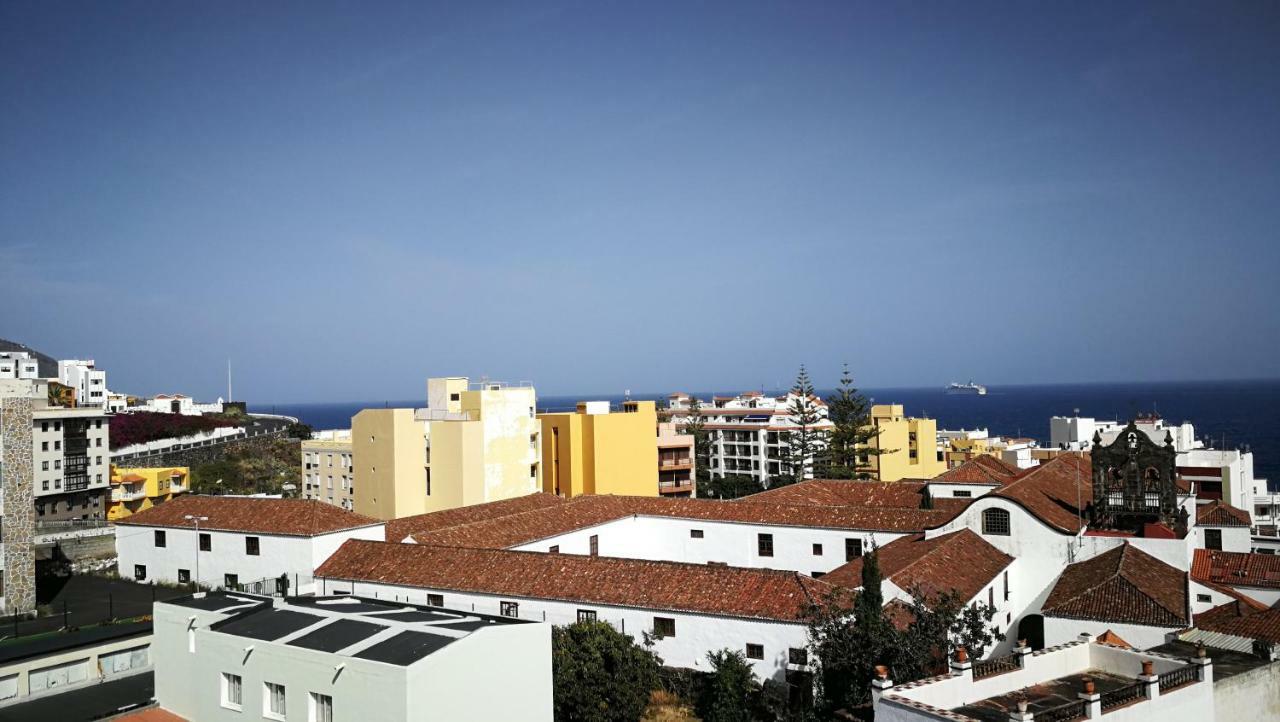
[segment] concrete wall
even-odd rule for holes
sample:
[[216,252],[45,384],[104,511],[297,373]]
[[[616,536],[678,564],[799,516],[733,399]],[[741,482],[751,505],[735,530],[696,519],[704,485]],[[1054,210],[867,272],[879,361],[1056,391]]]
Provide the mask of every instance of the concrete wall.
[[415,420],[413,409],[363,409],[352,420],[352,447],[355,489],[353,493],[355,512],[386,520],[428,512],[426,501],[426,449],[425,422]]
[[[69,690],[148,671],[153,667],[148,657],[152,636],[149,632],[125,638],[112,640],[85,647],[79,647],[26,659],[0,667],[0,707],[63,692]],[[31,690],[32,672],[39,673],[52,667],[69,667],[70,683]],[[137,667],[117,672],[111,658],[118,652],[145,649],[148,661]]]
[[195,446],[188,448],[172,448],[152,454],[131,455],[126,459],[118,451],[112,453],[112,462],[124,465],[146,467],[193,467],[221,460],[229,453],[236,452],[251,453],[264,447],[273,439],[287,437],[287,428],[283,427],[275,431],[258,431],[251,437],[236,435],[204,442],[202,446]]
[[1214,686],[1214,709],[1219,722],[1269,722],[1280,719],[1280,664],[1270,663],[1224,679],[1216,680]]
[[461,409],[484,426],[484,501],[495,501],[528,495],[537,491],[542,487],[540,466],[541,450],[537,441],[541,427],[536,417],[536,393],[532,387],[505,387],[494,390],[488,389],[462,392],[461,397]]
[[554,716],[552,664],[551,624],[529,624],[482,628],[462,640],[437,651],[408,671],[410,720],[453,720],[483,722],[491,720],[527,720],[531,722],[551,722]]
[[1044,616],[1044,638],[1046,646],[1054,646],[1078,639],[1081,632],[1097,636],[1109,630],[1113,632],[1126,642],[1138,649],[1148,649],[1165,643],[1167,634],[1178,631],[1184,627],[1161,627],[1063,618]]
[[561,413],[540,415],[543,468],[543,490],[565,496],[584,494],[607,494],[653,496],[658,494],[656,415],[653,402],[635,402],[638,411],[618,413]]

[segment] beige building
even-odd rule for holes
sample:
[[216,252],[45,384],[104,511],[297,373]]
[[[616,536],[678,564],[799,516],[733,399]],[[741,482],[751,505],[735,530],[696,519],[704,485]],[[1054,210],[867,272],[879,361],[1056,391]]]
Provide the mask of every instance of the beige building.
[[875,478],[881,481],[897,481],[905,478],[931,479],[947,469],[944,454],[938,450],[936,419],[906,417],[902,404],[876,404],[871,409],[872,424],[881,432],[872,444],[887,451],[878,456],[868,454],[867,461]]
[[512,386],[496,382],[470,384],[466,377],[447,377],[428,380],[428,407],[421,409],[365,409],[353,418],[352,445],[355,471],[354,511],[381,519],[390,519],[527,495],[541,490],[540,423],[536,417],[536,392],[531,385]]
[[354,475],[351,430],[341,429],[314,432],[312,438],[301,442],[302,472],[302,498],[317,499],[350,510],[354,510]]
[[689,497],[696,496],[694,457],[694,439],[692,435],[679,433],[675,422],[660,422],[657,429],[658,467],[658,490],[660,494],[666,496]]

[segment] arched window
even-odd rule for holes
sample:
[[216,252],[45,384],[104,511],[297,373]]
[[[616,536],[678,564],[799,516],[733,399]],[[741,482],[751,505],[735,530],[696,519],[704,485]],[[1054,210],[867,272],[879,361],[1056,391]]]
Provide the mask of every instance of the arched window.
[[990,508],[983,511],[982,524],[984,535],[1001,535],[1006,536],[1010,535],[1010,515],[1007,510],[998,508]]

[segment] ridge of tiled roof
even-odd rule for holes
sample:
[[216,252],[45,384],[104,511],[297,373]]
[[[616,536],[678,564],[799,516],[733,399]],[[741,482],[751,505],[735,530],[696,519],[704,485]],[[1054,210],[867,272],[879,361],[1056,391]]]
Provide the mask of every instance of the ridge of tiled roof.
[[783,526],[793,526],[878,531],[919,531],[947,522],[955,513],[944,510],[905,509],[892,507],[836,507],[813,505],[780,504],[706,499],[680,499],[603,495],[583,495],[557,505],[413,535],[414,541],[426,544],[501,549],[528,543],[631,516],[651,516]]
[[1070,452],[1058,456],[1028,470],[1002,487],[993,491],[989,496],[1008,498],[1018,503],[1039,519],[1063,532],[1074,534],[1081,528],[1084,510],[1076,505],[1087,503],[1092,497],[1092,473],[1090,457],[1087,453]]
[[1169,627],[1185,626],[1189,622],[1186,574],[1132,545],[1127,543],[1089,559],[1069,565],[1062,573],[1042,607],[1043,616]]
[[1274,589],[1280,589],[1280,557],[1253,553],[1195,549],[1190,576],[1198,581],[1208,581],[1229,586],[1247,586]]
[[[839,506],[888,507],[908,509],[919,509],[923,500],[923,494],[928,482],[918,480],[886,481],[813,479],[773,488],[738,499],[735,503],[749,503],[762,502],[786,504]],[[961,500],[960,506],[966,506],[970,500]],[[951,499],[935,499],[934,501],[951,502]]]
[[[918,533],[895,540],[876,550],[882,576],[907,591],[917,588],[930,597],[946,591],[955,591],[966,603],[995,579],[1014,559],[967,528],[929,539]],[[838,567],[824,576],[822,580],[842,587],[855,588],[861,585],[863,558],[858,558]]]
[[1102,643],[1120,647],[1132,649],[1131,645],[1112,630],[1109,629],[1098,636],[1097,641]]
[[410,536],[485,520],[498,518],[565,503],[567,499],[545,492],[539,492],[524,496],[427,513],[392,520],[387,523],[387,541],[401,541]]
[[794,622],[802,619],[811,606],[822,602],[834,588],[822,581],[790,571],[581,555],[349,540],[316,570],[316,577],[360,581],[529,599],[545,599]]
[[1012,482],[1022,471],[988,454],[981,454],[935,477],[931,481],[935,483],[987,483],[1003,485]]
[[117,521],[117,525],[150,526],[193,529],[194,525],[186,516],[208,517],[200,522],[200,530],[241,532],[295,536],[312,536],[383,524],[380,520],[358,514],[318,500],[215,496],[185,494]]
[[1280,608],[1265,608],[1260,609],[1239,600],[1233,600],[1196,615],[1194,625],[1198,629],[1252,639],[1259,639],[1275,644],[1280,644]]
[[1220,500],[1214,500],[1207,504],[1197,505],[1196,513],[1198,526],[1219,526],[1252,527],[1252,520],[1248,512],[1225,503]]

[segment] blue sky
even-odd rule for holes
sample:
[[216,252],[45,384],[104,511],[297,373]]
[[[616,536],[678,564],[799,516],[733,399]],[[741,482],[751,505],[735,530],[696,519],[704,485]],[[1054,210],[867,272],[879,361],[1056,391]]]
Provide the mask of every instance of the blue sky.
[[228,356],[233,358],[239,396],[262,402],[417,398],[429,374],[534,380],[545,395],[786,384],[802,361],[825,387],[847,361],[866,387],[933,385],[971,377],[991,384],[1276,376],[1280,351],[1280,72],[1280,9],[1269,3],[699,3],[130,3],[4,3],[0,11],[0,334],[63,357],[95,357],[119,391],[220,394]]

